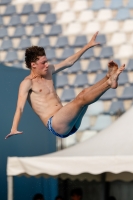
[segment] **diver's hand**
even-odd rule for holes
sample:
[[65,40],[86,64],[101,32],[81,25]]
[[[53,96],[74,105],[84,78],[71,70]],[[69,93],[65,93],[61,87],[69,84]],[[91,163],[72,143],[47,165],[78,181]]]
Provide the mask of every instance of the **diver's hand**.
[[96,37],[97,39],[98,32],[96,32],[92,37],[89,43],[87,44],[91,47],[93,47],[99,45],[101,44],[98,42],[96,42]]
[[14,135],[22,134],[24,132],[20,131],[12,131],[4,138],[6,139]]

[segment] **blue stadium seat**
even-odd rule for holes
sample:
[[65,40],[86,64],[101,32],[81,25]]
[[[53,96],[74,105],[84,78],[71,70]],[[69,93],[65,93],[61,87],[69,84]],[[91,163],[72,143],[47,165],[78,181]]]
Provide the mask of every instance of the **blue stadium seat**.
[[110,4],[109,8],[113,10],[120,9],[122,6],[123,8],[123,0],[119,0],[115,1],[117,0],[112,0]]
[[18,58],[16,51],[8,51],[6,55],[6,57],[4,61],[7,62],[12,62],[19,59]]
[[80,36],[77,36],[75,40],[73,45],[71,46],[78,47],[82,47],[88,43],[87,40],[86,36],[84,35]]
[[56,57],[55,50],[53,49],[46,49],[46,55],[49,61],[50,60],[56,59]]
[[63,71],[65,72],[63,73],[74,74],[78,72],[81,71],[81,65],[79,61],[78,61],[76,62],[75,62],[73,66],[70,67]]
[[90,127],[90,121],[88,116],[84,116],[81,123],[80,127],[79,127],[78,131],[84,131],[89,129]]
[[48,3],[43,3],[43,5],[42,3],[38,12],[38,14],[44,14],[50,12],[51,8],[50,4]]
[[106,36],[102,34],[100,35],[98,35],[96,39],[96,42],[98,42],[102,45],[104,45],[106,42]]
[[62,29],[60,25],[54,25],[52,26],[50,31],[47,35],[51,36],[55,36],[60,34],[62,31]]
[[12,42],[10,39],[6,39],[4,40],[3,40],[1,45],[0,50],[4,50],[2,51],[7,50],[8,50],[13,47]]
[[117,20],[125,20],[131,18],[130,14],[130,10],[127,8],[123,8],[119,9],[117,14],[115,18]]
[[44,24],[54,24],[56,21],[56,15],[52,13],[48,13],[50,14],[47,14],[45,19]]
[[22,69],[23,67],[22,63],[15,63],[17,64],[13,64],[13,67]]
[[94,130],[99,131],[106,128],[107,127],[112,123],[111,117],[108,115],[99,115],[94,126],[90,128],[92,129],[90,130]]
[[4,37],[8,36],[7,30],[4,26],[3,28],[0,28],[0,38],[4,38]]
[[26,21],[26,25],[30,25],[40,22],[38,20],[38,16],[35,14],[31,14],[28,16],[28,20]]
[[65,74],[61,75],[57,75],[56,78],[56,88],[62,88],[67,85],[68,85],[68,79],[67,75],[63,75]]
[[44,34],[44,31],[42,26],[40,25],[36,25],[36,27],[35,25],[31,34],[31,36],[39,36]]
[[28,15],[33,12],[35,12],[33,10],[33,6],[30,4],[25,4],[22,10],[21,15],[26,15],[27,14]]
[[133,86],[128,86],[126,87],[125,87],[122,95],[120,95],[122,96],[118,98],[124,100],[127,99],[133,99]]
[[58,38],[55,45],[56,48],[60,48],[68,46],[68,38],[65,36],[61,36],[63,37],[58,37]]
[[0,26],[3,26],[3,19],[0,15]]
[[133,59],[129,59],[127,66],[127,68],[125,68],[129,71],[133,71]]
[[0,3],[0,5],[5,5],[11,3],[11,0],[1,0]]
[[13,15],[11,18],[9,23],[8,26],[16,26],[20,24],[21,24],[20,16],[18,15]]
[[99,0],[101,1],[97,0],[93,0],[93,3],[91,7],[92,10],[99,10],[103,8],[105,8],[104,1],[105,0]]
[[16,7],[13,5],[7,5],[6,9],[4,13],[4,16],[8,16],[11,15],[16,14]]
[[94,53],[92,48],[88,49],[81,57],[81,59],[88,59],[92,57],[94,57]]
[[25,28],[22,26],[18,26],[18,28],[17,26],[13,36],[11,37],[21,37],[25,35],[26,35]]
[[18,49],[26,49],[26,48],[31,46],[31,43],[29,38],[23,38],[23,40],[22,38],[18,47]]
[[61,100],[65,102],[68,101],[70,101],[75,98],[75,93],[73,88],[66,88],[68,89],[64,89],[62,95],[61,96]]
[[123,85],[129,82],[127,72],[123,72],[122,74],[121,72],[120,78],[119,76],[118,83],[119,85]]
[[100,53],[100,56],[98,57],[103,58],[109,58],[113,56],[113,51],[112,47],[108,47],[110,46],[106,47],[103,47]]
[[125,112],[125,107],[124,109],[123,101],[115,101],[114,103],[113,101],[107,113],[113,115],[115,115],[119,112],[123,112],[121,113]]
[[87,68],[87,72],[91,72],[89,73],[93,72],[97,72],[97,71],[102,69],[101,66],[100,60],[91,60]]
[[77,75],[73,84],[75,87],[83,87],[90,84],[88,82],[87,74],[77,74]]
[[113,59],[113,60],[120,68],[121,65],[121,61],[118,59]]
[[89,106],[87,110],[86,115],[91,116],[96,116],[104,112],[104,107],[103,102],[99,100],[99,101],[96,102],[90,105]]
[[68,48],[64,49],[64,50],[60,58],[59,56],[58,59],[63,60],[74,54],[74,49],[72,48]]
[[131,0],[129,0],[128,5],[127,3],[127,7],[130,9],[133,9],[133,1]]
[[40,38],[38,42],[38,46],[41,46],[45,48],[48,47],[50,47],[50,42],[48,37],[42,37],[44,38]]
[[105,77],[106,75],[106,73],[105,72],[97,74],[93,84],[97,83],[99,81]]
[[102,100],[113,100],[111,99],[116,98],[116,90],[112,89],[110,89],[104,93],[100,98]]

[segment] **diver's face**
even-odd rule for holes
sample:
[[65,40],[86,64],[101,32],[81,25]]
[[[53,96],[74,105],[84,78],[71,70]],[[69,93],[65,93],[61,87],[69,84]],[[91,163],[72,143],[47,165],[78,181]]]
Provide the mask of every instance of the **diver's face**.
[[49,67],[48,61],[46,57],[47,56],[38,56],[38,60],[37,61],[32,63],[32,66],[36,72],[40,75],[46,75],[48,71],[48,67]]

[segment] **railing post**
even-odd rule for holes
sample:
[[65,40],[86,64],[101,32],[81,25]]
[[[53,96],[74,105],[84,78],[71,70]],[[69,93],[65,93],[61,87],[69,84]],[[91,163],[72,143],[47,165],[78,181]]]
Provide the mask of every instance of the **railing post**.
[[7,190],[8,190],[7,194],[8,200],[13,200],[13,176],[7,176],[7,188],[8,186]]

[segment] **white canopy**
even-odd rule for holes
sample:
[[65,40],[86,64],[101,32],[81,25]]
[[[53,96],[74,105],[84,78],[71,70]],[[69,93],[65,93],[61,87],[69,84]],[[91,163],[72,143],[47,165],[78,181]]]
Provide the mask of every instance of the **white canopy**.
[[88,140],[84,142],[78,144],[72,147],[50,154],[42,156],[32,157],[9,157],[7,165],[7,176],[17,176],[22,174],[32,176],[37,176],[44,175],[45,177],[50,176],[63,178],[63,179],[67,178],[76,179],[101,180],[101,174],[106,172],[106,180],[111,181],[115,179],[129,180],[133,180],[133,175],[130,173],[133,173],[133,107],[132,107],[109,127],[99,133]]

